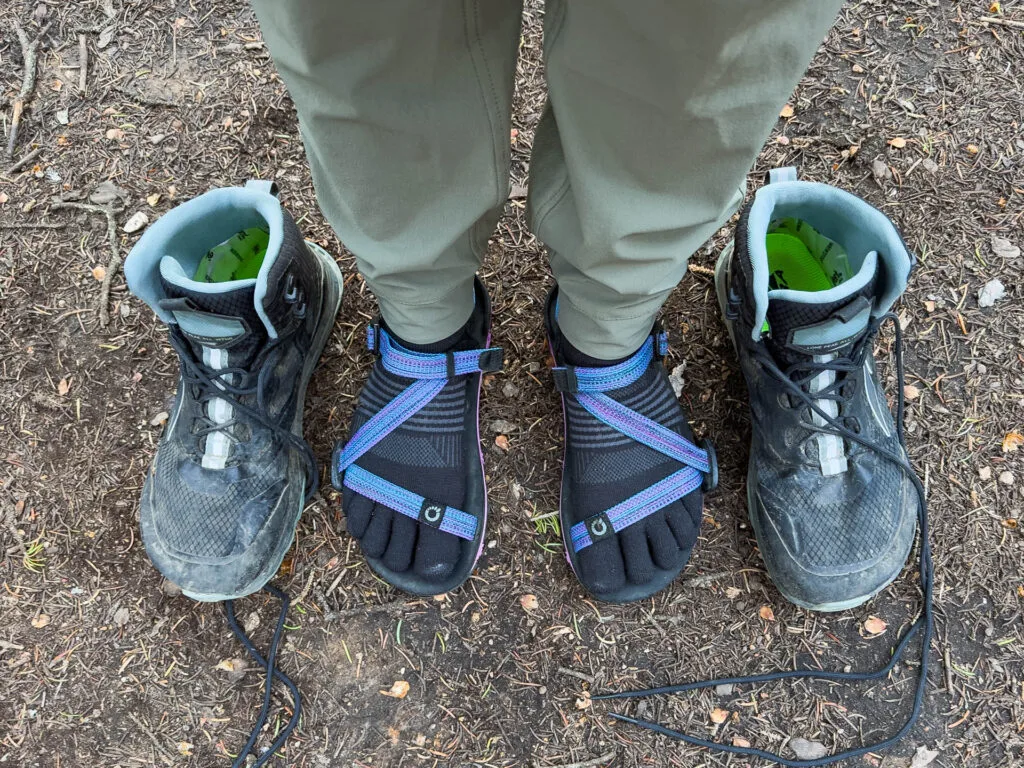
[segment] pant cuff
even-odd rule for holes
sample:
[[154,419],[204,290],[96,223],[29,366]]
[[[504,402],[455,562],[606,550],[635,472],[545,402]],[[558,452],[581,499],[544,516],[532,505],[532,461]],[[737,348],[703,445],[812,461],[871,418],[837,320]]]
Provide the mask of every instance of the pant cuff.
[[645,313],[641,308],[633,307],[630,316],[596,318],[586,314],[559,292],[558,325],[563,336],[577,349],[587,355],[604,360],[616,360],[631,355],[639,349],[651,332],[654,322],[662,303],[662,298],[653,299],[650,311]]
[[[395,299],[394,292],[378,286],[370,285],[378,300],[382,317],[392,331],[405,341],[414,344],[430,344],[450,336],[464,326],[472,313],[475,299],[474,286],[474,277],[472,273],[468,278],[449,291],[433,300],[428,299],[411,303]],[[398,292],[416,295],[416,290]]]

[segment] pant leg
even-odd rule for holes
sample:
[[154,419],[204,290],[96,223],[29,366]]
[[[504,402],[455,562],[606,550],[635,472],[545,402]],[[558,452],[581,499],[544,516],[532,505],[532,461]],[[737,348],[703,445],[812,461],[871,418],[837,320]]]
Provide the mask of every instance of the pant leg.
[[511,100],[522,5],[513,0],[252,0],[267,44],[295,103],[320,206],[345,246],[356,256],[359,269],[378,298],[384,318],[397,334],[413,343],[431,343],[456,331],[470,315],[474,299],[472,280],[507,195]]
[[608,359],[630,354],[642,343],[662,302],[684,274],[688,257],[725,222],[742,199],[744,179],[785,103],[840,9],[843,0],[548,0],[545,41],[549,104],[538,128],[531,165],[531,219],[535,234],[547,244],[560,290],[559,324],[567,339],[587,354]]

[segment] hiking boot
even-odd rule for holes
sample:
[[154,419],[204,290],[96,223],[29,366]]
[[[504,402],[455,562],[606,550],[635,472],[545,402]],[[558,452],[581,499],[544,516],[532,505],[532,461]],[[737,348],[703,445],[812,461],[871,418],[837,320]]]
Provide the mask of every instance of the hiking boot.
[[907,458],[876,374],[872,345],[882,317],[905,290],[913,259],[889,218],[854,195],[823,184],[797,181],[795,169],[778,169],[741,214],[734,243],[721,254],[714,274],[719,303],[749,389],[752,432],[747,488],[749,514],[767,570],[781,593],[795,604],[815,610],[836,611],[860,605],[892,582],[902,569],[914,540],[919,501],[912,482],[893,461],[851,439],[849,434],[903,459]]
[[315,244],[303,240],[292,218],[281,206],[268,182],[251,182],[244,188],[215,189],[168,212],[146,231],[124,262],[130,292],[146,302],[168,327],[170,343],[180,358],[180,375],[175,403],[144,485],[140,508],[142,536],[149,556],[161,573],[193,599],[208,601],[231,599],[257,591],[275,574],[292,541],[299,514],[318,483],[317,463],[302,436],[303,403],[307,384],[332,329],[342,293],[341,273],[332,257]]

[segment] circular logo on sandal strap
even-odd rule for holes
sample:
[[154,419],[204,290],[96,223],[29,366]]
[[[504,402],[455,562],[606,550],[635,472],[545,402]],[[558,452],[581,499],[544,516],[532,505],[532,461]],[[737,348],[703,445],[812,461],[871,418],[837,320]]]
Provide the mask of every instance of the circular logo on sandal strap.
[[435,523],[439,522],[443,514],[443,508],[436,504],[431,504],[424,509],[422,514],[425,521],[431,523]]
[[585,521],[585,525],[592,541],[599,541],[615,532],[606,514],[602,513]]

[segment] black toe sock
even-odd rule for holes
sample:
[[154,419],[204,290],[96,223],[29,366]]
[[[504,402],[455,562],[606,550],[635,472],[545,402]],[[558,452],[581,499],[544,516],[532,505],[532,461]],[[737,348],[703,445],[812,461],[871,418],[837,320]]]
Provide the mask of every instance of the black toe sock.
[[[567,429],[565,468],[570,486],[572,524],[599,513],[646,489],[681,468],[678,462],[622,434],[587,412],[573,395],[567,393],[565,399]],[[593,591],[606,594],[630,584],[643,585],[653,580],[657,571],[678,571],[683,567],[696,541],[702,516],[702,493],[699,488],[682,499],[672,503],[615,534],[577,552],[580,579]],[[692,433],[660,362],[655,360],[639,379],[629,386],[604,393],[614,400],[693,441]],[[617,364],[629,358],[601,360],[583,354],[562,337],[559,352],[566,363],[582,367],[598,367]]]
[[[466,469],[464,462],[465,419],[476,418],[476,413],[467,413],[467,387],[474,383],[473,377],[462,376],[448,383],[430,403],[383,439],[356,461],[356,465],[405,489],[462,510],[466,495]],[[460,556],[460,538],[425,525],[360,495],[346,486],[343,491],[343,503],[349,531],[359,540],[365,554],[381,561],[386,568],[397,573],[412,572],[427,581],[441,581],[452,573]],[[353,420],[349,437],[414,381],[388,372],[378,361],[363,388]],[[433,344],[418,345],[405,342],[384,326],[395,342],[412,352],[437,353],[478,348],[470,330],[480,322],[475,313],[464,327],[451,336]]]

